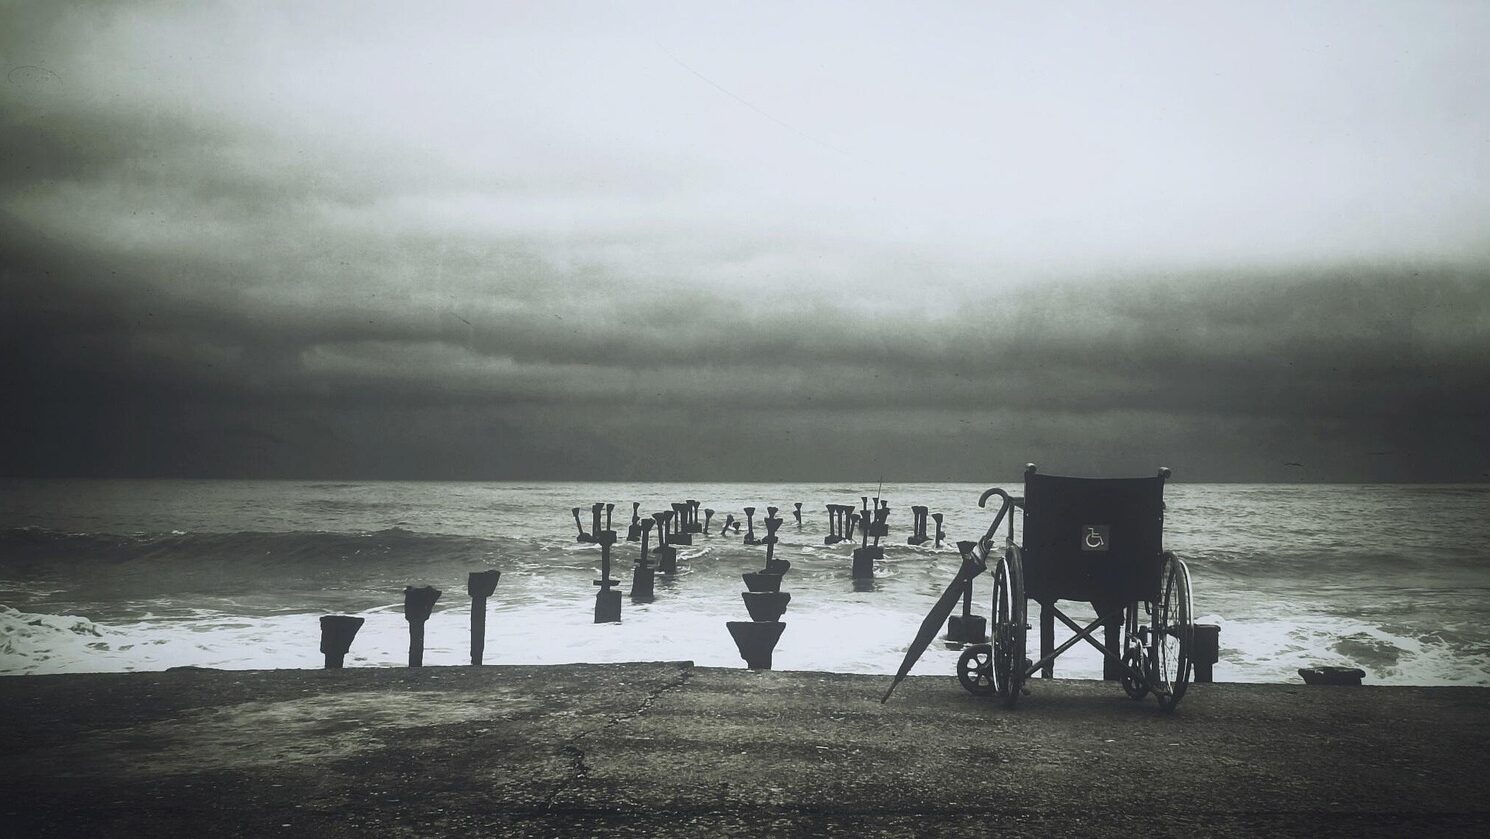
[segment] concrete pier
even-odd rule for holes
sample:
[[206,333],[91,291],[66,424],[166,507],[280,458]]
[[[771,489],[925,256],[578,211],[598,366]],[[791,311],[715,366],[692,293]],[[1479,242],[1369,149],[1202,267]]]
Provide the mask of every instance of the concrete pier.
[[961,690],[953,675],[910,678],[881,706],[889,676],[699,668],[684,662],[610,665],[443,667],[276,671],[187,670],[151,673],[0,677],[0,814],[11,836],[423,836],[906,836],[910,835],[1107,836],[1475,836],[1490,831],[1490,688],[1195,684],[1172,716],[1098,681],[1038,681],[1015,712]]

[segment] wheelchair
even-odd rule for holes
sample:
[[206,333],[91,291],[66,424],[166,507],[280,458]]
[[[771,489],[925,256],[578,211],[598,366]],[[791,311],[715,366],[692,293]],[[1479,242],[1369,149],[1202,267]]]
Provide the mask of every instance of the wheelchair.
[[[988,643],[966,646],[957,664],[958,681],[972,694],[996,696],[1011,710],[1027,692],[1026,683],[1037,674],[1051,678],[1055,659],[1084,640],[1104,655],[1104,678],[1120,680],[1126,693],[1136,700],[1153,693],[1163,711],[1172,711],[1184,696],[1193,672],[1194,615],[1189,572],[1185,562],[1163,548],[1164,484],[1170,473],[1164,468],[1153,478],[1100,479],[1041,475],[1034,464],[1027,464],[1022,498],[991,488],[978,499],[980,508],[995,496],[1003,502],[982,540],[962,543],[963,567],[925,622],[895,682],[899,682],[979,574],[991,570],[993,590]],[[1028,601],[1041,607],[1039,659],[1027,659]],[[1091,603],[1097,617],[1083,628],[1056,605],[1061,600]],[[1054,624],[1057,619],[1075,634],[1058,647],[1054,646]],[[1022,510],[1022,545],[1015,542],[1014,509]],[[1008,526],[1000,555],[996,544],[1001,523]]]

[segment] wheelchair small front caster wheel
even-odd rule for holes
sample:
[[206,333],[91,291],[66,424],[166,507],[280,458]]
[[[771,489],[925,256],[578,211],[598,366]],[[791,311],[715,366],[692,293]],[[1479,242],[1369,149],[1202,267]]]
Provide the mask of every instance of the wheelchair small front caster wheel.
[[[1136,680],[1126,671],[1121,678],[1122,687],[1129,697],[1135,700],[1141,700],[1150,692],[1146,680]],[[1123,657],[1123,661],[1131,670],[1140,674],[1144,673],[1144,663],[1140,647],[1130,647]]]
[[992,667],[992,644],[979,644],[967,647],[960,656],[957,667],[957,675],[960,683],[969,693],[979,696],[993,695],[994,689]]

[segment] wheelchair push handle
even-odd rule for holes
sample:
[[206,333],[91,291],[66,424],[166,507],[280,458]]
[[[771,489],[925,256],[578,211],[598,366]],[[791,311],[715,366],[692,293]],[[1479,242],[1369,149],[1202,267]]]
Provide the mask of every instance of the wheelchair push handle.
[[1000,488],[990,488],[981,495],[978,501],[978,507],[986,507],[988,499],[996,495],[1002,497],[1006,506],[1012,505],[1018,507],[1023,507],[1024,499],[1018,496],[1011,496],[1004,490]]

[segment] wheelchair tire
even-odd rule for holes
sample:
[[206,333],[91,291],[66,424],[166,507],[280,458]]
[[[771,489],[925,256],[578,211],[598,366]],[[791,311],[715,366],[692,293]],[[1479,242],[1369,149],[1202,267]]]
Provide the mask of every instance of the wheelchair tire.
[[1161,599],[1154,611],[1152,648],[1150,652],[1150,683],[1162,710],[1172,711],[1184,695],[1193,671],[1190,655],[1193,645],[1194,616],[1189,575],[1186,565],[1172,554],[1166,554],[1160,592]]
[[988,696],[994,693],[992,670],[992,647],[988,643],[968,646],[962,653],[957,664],[957,675],[960,683],[969,693],[979,696]]
[[993,688],[1007,708],[1015,708],[1023,689],[1023,679],[1026,667],[1026,603],[1022,575],[1022,561],[1018,549],[1011,546],[995,568],[991,634]]

